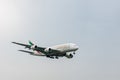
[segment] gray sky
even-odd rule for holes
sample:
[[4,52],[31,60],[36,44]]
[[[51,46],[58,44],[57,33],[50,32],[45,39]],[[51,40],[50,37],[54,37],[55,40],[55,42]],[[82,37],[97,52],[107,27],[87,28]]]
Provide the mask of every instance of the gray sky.
[[[0,0],[0,42],[1,46],[0,59],[0,79],[3,80],[120,80],[120,9],[119,0]],[[25,53],[18,52],[19,49],[23,49],[24,48],[10,43],[13,41],[27,43],[28,39],[39,45],[44,47],[58,44],[72,42],[77,44],[80,48],[76,53],[76,55],[71,59],[61,58],[57,60],[47,59],[49,58],[38,57],[32,56]]]

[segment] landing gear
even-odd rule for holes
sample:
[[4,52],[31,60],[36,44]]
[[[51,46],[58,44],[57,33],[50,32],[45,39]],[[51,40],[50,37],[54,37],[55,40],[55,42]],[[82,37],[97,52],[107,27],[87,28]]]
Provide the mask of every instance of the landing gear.
[[46,55],[46,57],[53,59],[55,58],[52,56]]
[[57,59],[58,59],[58,56],[54,57]]
[[50,56],[50,58],[54,59],[54,57]]
[[75,54],[75,52],[72,53]]
[[59,57],[57,56],[51,56],[47,55],[46,57],[53,59],[59,59]]

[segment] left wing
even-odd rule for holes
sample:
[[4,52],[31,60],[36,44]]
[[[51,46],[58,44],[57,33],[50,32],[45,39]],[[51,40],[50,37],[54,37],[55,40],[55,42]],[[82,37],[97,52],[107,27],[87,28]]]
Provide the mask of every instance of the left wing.
[[11,42],[18,45],[25,46],[25,48],[27,48],[31,49],[32,45],[33,46],[33,50],[39,51],[45,53],[45,51],[43,51],[47,48],[39,47],[38,47],[31,42],[29,42],[30,44],[31,45],[19,43],[15,42]]
[[18,45],[25,46],[27,48],[31,48],[31,45],[24,44],[15,42],[11,42]]

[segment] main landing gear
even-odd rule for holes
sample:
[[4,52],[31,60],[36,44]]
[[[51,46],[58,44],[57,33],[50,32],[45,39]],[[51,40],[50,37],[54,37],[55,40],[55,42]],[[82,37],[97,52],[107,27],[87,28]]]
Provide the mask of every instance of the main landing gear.
[[54,57],[57,59],[58,59],[58,56]]
[[46,56],[52,59],[59,59],[59,57],[57,56]]

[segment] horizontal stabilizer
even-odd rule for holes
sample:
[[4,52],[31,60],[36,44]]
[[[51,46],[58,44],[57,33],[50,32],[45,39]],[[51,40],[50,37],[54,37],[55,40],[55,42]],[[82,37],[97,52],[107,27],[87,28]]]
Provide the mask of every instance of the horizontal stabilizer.
[[35,53],[29,51],[23,50],[17,50],[23,52],[30,53],[31,55]]
[[31,46],[34,45],[30,40],[29,43]]

